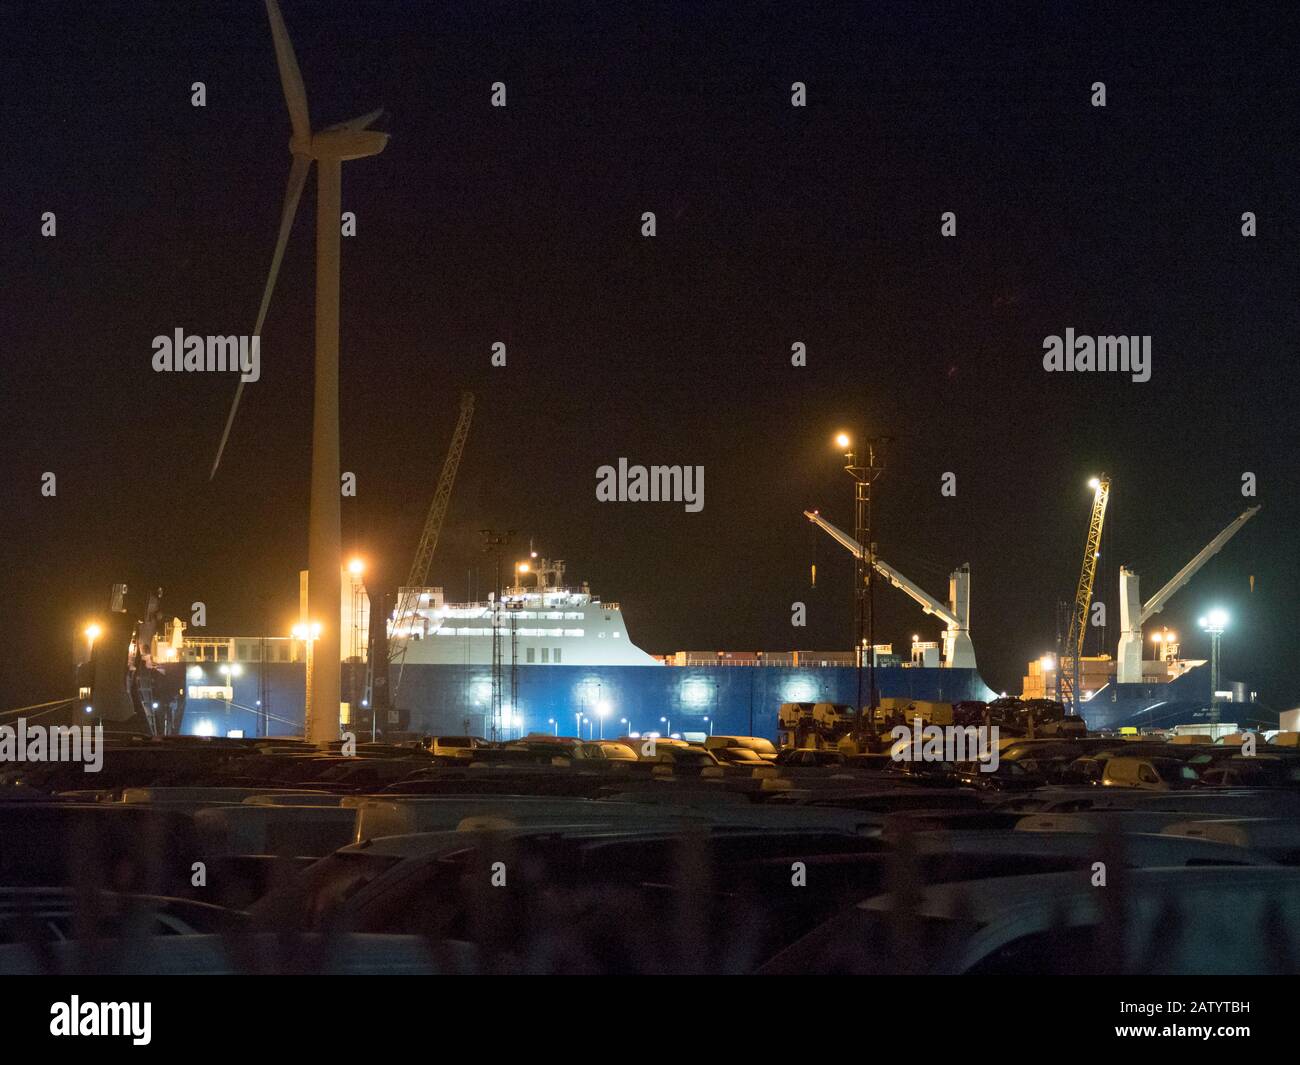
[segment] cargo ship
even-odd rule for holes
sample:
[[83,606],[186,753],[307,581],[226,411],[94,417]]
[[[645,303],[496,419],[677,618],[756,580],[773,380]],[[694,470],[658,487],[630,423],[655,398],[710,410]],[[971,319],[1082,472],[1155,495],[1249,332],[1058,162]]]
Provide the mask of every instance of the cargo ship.
[[[372,719],[367,685],[370,609],[361,574],[343,571],[343,724],[362,735],[474,734],[506,740],[534,732],[595,737],[654,732],[694,739],[714,733],[776,736],[778,708],[782,702],[855,702],[858,680],[853,651],[703,651],[654,656],[634,644],[618,602],[602,600],[585,585],[566,587],[563,563],[540,560],[530,568],[530,585],[512,587],[481,602],[451,602],[440,587],[402,589],[386,623],[392,708]],[[121,688],[116,660],[99,669],[100,693],[83,684],[81,706],[99,719],[152,723],[148,731],[204,736],[294,735],[302,733],[306,651],[303,635],[200,636],[158,610],[155,595],[148,619],[120,641],[147,677],[151,669],[160,677],[145,700],[106,696],[102,688]],[[874,647],[876,685],[880,696],[942,702],[985,700],[995,695],[973,667],[941,665],[939,643],[912,641],[907,662],[886,643]]]
[[[586,584],[566,587],[563,562],[541,560],[527,566],[528,577],[481,602],[451,602],[440,587],[403,588],[383,628],[392,704],[373,714],[369,598],[360,572],[344,570],[341,615],[344,727],[363,737],[471,734],[505,740],[536,732],[599,738],[652,732],[692,739],[715,733],[776,737],[781,703],[855,703],[859,678],[853,651],[687,651],[655,656],[634,644],[619,603],[600,599]],[[142,731],[207,736],[293,736],[303,731],[306,651],[303,635],[207,636],[186,631],[181,619],[164,617],[154,592],[144,621],[118,640],[129,655],[80,667],[82,675],[98,677],[99,692],[82,682],[80,713]],[[1232,684],[1214,701],[1206,662],[1179,658],[1172,642],[1160,662],[1140,662],[1141,682],[1120,681],[1117,660],[1106,656],[1082,660],[1081,716],[1090,730],[1154,729],[1221,720],[1249,727],[1276,727],[1276,721],[1242,684]],[[912,640],[905,660],[889,643],[872,647],[879,698],[951,704],[996,698],[977,670],[969,630],[969,567],[951,573],[948,602],[935,599],[881,562],[881,573],[948,626],[940,642]],[[1023,698],[1052,697],[1055,664],[1043,659],[1029,663]]]

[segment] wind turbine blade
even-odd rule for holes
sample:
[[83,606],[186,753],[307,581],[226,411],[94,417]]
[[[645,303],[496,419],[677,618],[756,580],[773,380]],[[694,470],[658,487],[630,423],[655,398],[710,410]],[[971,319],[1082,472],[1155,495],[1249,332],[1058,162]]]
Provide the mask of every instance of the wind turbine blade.
[[[297,209],[310,169],[311,161],[307,156],[294,155],[289,177],[277,241],[266,282],[253,336],[260,336]],[[210,481],[214,478],[224,451],[242,395],[245,381],[240,379],[210,473]]]
[[328,127],[322,132],[333,131],[353,131],[366,129],[384,114],[384,109],[380,108],[367,114]]
[[311,130],[307,99],[302,77],[288,32],[276,0],[265,0],[271,27],[281,82],[295,138],[305,143],[310,140]]

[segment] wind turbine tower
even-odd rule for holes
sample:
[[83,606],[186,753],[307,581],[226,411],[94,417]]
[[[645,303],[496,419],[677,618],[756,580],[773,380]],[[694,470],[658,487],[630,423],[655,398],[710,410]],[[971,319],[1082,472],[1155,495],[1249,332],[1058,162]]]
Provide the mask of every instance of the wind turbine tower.
[[[341,559],[338,372],[339,356],[339,292],[342,162],[378,154],[386,146],[388,135],[368,128],[383,112],[379,111],[312,133],[305,87],[277,0],[265,0],[285,99],[292,126],[290,149],[293,158],[278,237],[254,333],[260,334],[301,193],[313,161],[317,166],[315,361],[308,557],[308,597],[311,622],[320,626],[320,636],[312,650],[316,661],[321,663],[310,687],[306,712],[306,739],[316,742],[337,741],[339,733],[341,635],[340,631]],[[236,393],[210,476],[215,476],[242,394],[242,380]]]

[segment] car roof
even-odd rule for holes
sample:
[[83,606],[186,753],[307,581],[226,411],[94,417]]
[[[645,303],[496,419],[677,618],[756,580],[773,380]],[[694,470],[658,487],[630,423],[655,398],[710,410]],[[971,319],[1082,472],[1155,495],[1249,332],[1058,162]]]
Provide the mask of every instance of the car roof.
[[[1097,919],[1101,914],[1102,893],[1092,885],[1091,877],[1078,871],[939,883],[925,887],[914,905],[915,913],[942,918],[962,918],[984,923],[1012,909],[1029,909],[1045,913],[1065,911],[1073,918]],[[1126,871],[1132,890],[1171,890],[1184,901],[1193,894],[1228,889],[1239,893],[1251,888],[1267,890],[1288,889],[1300,891],[1300,868],[1265,864],[1245,866],[1154,867]],[[894,907],[893,895],[883,894],[861,901],[856,908],[884,912]]]
[[1100,833],[1063,831],[1057,832],[1020,832],[1001,830],[972,829],[958,832],[942,831],[920,831],[911,835],[912,845],[921,853],[958,853],[1020,855],[1094,856],[1101,861],[1113,846],[1130,863],[1152,867],[1164,865],[1175,866],[1191,861],[1232,864],[1271,865],[1276,864],[1263,854],[1226,840],[1170,833],[1132,832],[1108,840]]
[[514,839],[557,837],[588,842],[681,838],[685,831],[704,832],[711,836],[748,836],[758,838],[771,835],[825,835],[827,830],[814,827],[793,827],[774,830],[748,825],[715,825],[705,821],[694,822],[688,827],[674,817],[633,823],[581,822],[510,827],[497,830],[460,830],[381,837],[340,848],[338,854],[372,854],[398,858],[427,856],[474,846],[487,837]]

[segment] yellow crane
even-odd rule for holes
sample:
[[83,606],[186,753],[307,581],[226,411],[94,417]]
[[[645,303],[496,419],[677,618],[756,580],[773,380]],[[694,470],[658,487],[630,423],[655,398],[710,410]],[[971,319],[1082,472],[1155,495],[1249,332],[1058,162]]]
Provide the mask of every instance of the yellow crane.
[[[1078,715],[1079,709],[1080,667],[1098,562],[1104,518],[1110,489],[1110,478],[1104,474],[1088,482],[1095,492],[1087,539],[1066,639],[1058,652],[1056,679],[1057,697],[1066,707],[1068,713]],[[1070,676],[1066,678],[1065,655],[1067,651],[1071,658]]]
[[[419,589],[426,585],[430,566],[448,507],[455,479],[467,438],[474,410],[474,394],[465,391],[461,397],[459,417],[407,580],[395,614],[394,635],[401,633],[412,624],[418,605]],[[391,698],[395,703],[400,689],[409,632],[399,640],[394,640],[388,657],[398,668]]]

